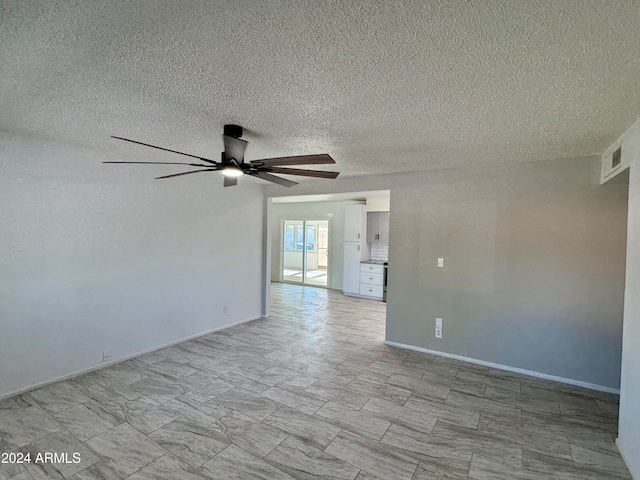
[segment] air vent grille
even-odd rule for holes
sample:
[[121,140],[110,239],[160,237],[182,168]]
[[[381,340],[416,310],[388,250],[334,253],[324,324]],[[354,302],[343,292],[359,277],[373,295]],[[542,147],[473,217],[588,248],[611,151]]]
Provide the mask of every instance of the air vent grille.
[[612,169],[617,167],[621,162],[621,148],[623,147],[619,147],[616,151],[613,152],[612,158],[612,162],[611,167]]

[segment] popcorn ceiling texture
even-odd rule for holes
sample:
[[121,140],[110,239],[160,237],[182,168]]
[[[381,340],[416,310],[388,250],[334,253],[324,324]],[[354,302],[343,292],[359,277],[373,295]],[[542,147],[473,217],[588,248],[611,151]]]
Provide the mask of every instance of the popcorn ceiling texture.
[[218,159],[223,123],[235,122],[249,129],[247,158],[327,152],[334,156],[343,175],[368,174],[530,161],[601,154],[640,114],[640,28],[640,4],[637,0],[489,1],[422,0],[358,1],[136,1],[0,0],[0,129],[95,148],[132,158],[167,160],[176,156],[109,139],[114,134]]

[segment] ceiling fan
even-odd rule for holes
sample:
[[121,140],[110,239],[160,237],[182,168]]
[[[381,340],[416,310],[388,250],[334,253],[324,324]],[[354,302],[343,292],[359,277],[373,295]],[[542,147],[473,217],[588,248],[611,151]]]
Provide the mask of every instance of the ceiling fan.
[[295,165],[336,164],[330,155],[324,154],[293,156],[254,160],[245,163],[244,156],[248,142],[239,138],[243,135],[243,127],[236,125],[225,125],[223,134],[224,150],[221,154],[221,161],[217,162],[206,158],[140,142],[120,137],[113,136],[113,138],[195,158],[206,163],[156,162],[130,162],[108,161],[102,163],[113,164],[153,164],[186,165],[202,168],[196,170],[157,177],[156,179],[170,178],[194,173],[220,171],[224,177],[224,187],[235,186],[239,176],[246,174],[287,187],[295,185],[298,183],[272,174],[297,175],[311,177],[334,179],[338,176],[338,172],[289,168],[285,166]]

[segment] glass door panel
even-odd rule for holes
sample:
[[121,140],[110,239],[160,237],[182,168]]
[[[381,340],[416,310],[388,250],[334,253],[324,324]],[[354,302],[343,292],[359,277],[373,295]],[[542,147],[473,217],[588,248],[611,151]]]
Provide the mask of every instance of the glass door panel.
[[282,281],[291,282],[328,287],[329,245],[329,220],[285,220],[284,224],[282,257],[283,263]]
[[300,220],[285,220],[284,224],[283,241],[283,252],[282,250],[283,266],[282,279],[287,282],[304,283],[303,252],[302,247],[304,240],[304,221]]

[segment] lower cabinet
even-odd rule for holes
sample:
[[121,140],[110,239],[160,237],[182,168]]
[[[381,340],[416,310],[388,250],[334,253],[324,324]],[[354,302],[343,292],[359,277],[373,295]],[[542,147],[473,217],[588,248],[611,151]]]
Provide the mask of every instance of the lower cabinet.
[[384,295],[384,266],[382,265],[362,263],[360,267],[360,280],[359,291],[360,295],[382,300]]

